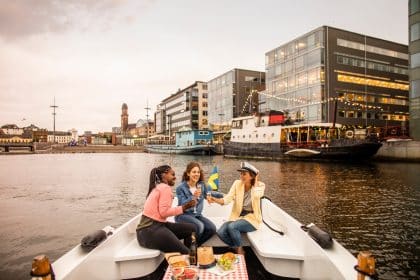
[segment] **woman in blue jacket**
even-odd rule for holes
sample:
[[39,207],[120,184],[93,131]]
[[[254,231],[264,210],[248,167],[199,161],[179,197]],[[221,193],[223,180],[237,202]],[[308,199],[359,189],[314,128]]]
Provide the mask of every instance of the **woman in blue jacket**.
[[212,237],[216,230],[215,225],[208,219],[202,215],[204,200],[207,199],[207,194],[210,194],[204,182],[204,177],[203,172],[200,166],[197,162],[190,162],[187,166],[185,171],[184,171],[181,184],[176,188],[176,193],[178,200],[178,205],[182,205],[192,200],[196,200],[197,202],[196,207],[193,207],[187,210],[182,214],[175,217],[175,221],[194,224],[196,226],[197,242],[199,246]]

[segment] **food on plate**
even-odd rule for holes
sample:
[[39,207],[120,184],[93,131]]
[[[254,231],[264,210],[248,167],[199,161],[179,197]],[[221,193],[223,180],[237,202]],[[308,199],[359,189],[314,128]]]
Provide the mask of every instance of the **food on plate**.
[[186,279],[195,279],[196,273],[197,272],[193,269],[189,268],[185,268],[184,272],[185,278]]
[[183,256],[179,253],[168,253],[164,255],[168,263],[171,267],[183,267],[188,266],[188,264],[184,256]]
[[172,271],[173,279],[178,280],[193,280],[197,279],[197,272],[194,268],[188,267],[179,267],[175,268],[172,268]]
[[183,277],[184,273],[184,267],[176,267],[178,268],[173,268],[172,271],[173,277],[178,280],[179,279],[182,277]]
[[224,254],[218,259],[217,264],[224,270],[229,270],[233,269],[233,265],[236,260],[236,255],[230,252],[228,252]]

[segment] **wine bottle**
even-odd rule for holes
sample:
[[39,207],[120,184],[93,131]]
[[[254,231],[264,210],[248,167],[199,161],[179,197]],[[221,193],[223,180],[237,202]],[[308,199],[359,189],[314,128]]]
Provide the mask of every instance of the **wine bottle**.
[[197,250],[196,237],[194,232],[193,232],[191,237],[192,239],[190,249],[189,255],[189,259],[190,265],[197,265]]

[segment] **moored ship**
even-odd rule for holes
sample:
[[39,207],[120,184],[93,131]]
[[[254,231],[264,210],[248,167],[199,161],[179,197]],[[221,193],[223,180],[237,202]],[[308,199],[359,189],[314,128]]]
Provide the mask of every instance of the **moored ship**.
[[365,129],[356,129],[333,123],[316,123],[294,124],[287,124],[285,117],[281,112],[269,112],[271,113],[236,118],[232,120],[231,140],[224,142],[224,150],[225,156],[278,159],[291,158],[316,159],[359,160],[371,157],[377,152],[381,145],[376,136],[367,134]]
[[145,147],[147,152],[154,153],[184,154],[206,155],[215,153],[215,147],[212,143],[212,132],[205,130],[186,130],[184,131],[177,131],[175,134],[175,142],[170,139],[165,138],[164,140],[160,139],[151,139]]

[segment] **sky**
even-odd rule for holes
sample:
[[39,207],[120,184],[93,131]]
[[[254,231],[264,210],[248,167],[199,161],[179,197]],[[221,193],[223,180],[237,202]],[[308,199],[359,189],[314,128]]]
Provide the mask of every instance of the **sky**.
[[265,71],[265,53],[295,38],[323,25],[331,26],[408,45],[408,0],[256,0],[213,0],[209,1],[181,0],[0,0],[0,125],[15,124],[21,127],[34,124],[42,128],[53,129],[52,104],[56,102],[56,130],[65,131],[75,128],[81,134],[85,131],[100,132],[111,131],[112,127],[120,126],[121,107],[124,102],[128,105],[129,123],[135,123],[139,119],[146,119],[146,106],[150,107],[149,119],[161,100],[197,81],[207,81],[234,68]]

